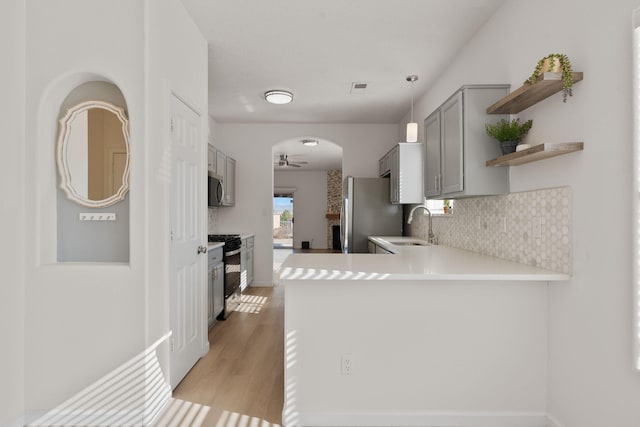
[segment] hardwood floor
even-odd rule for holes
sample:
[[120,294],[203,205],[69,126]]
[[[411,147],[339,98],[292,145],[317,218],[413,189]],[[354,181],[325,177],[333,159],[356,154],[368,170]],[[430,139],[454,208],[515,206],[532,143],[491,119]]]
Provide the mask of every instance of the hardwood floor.
[[225,321],[218,321],[209,332],[210,352],[196,364],[174,391],[173,397],[212,407],[203,426],[230,427],[249,426],[270,427],[281,424],[284,390],[284,321],[283,290],[280,286],[271,288],[248,288],[244,293],[240,311],[234,313]]

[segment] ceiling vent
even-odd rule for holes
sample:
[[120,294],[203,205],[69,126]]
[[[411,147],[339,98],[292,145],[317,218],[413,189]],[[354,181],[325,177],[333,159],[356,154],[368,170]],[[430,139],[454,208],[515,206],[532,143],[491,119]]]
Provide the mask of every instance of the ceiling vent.
[[364,92],[364,91],[367,87],[367,83],[355,82],[353,82],[351,86],[350,94],[351,93],[359,93]]

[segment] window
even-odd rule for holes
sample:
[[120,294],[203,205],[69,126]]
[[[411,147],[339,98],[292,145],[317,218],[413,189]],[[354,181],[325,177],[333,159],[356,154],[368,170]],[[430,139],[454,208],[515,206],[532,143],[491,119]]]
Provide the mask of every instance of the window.
[[452,213],[451,211],[445,212],[444,209],[445,204],[445,200],[448,202],[449,207],[453,208],[454,201],[449,199],[446,199],[442,200],[427,200],[427,208],[431,211],[432,215],[443,215],[447,213]]

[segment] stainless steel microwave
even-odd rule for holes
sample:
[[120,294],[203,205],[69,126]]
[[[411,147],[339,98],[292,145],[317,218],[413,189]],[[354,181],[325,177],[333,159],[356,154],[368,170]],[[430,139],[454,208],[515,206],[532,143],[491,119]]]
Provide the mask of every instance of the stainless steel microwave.
[[224,190],[223,181],[222,177],[216,175],[208,174],[208,207],[215,207],[222,206],[224,198]]

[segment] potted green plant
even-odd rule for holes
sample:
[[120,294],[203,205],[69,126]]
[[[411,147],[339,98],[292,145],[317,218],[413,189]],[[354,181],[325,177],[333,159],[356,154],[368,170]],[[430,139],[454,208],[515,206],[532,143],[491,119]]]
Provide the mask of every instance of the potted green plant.
[[542,74],[546,72],[558,72],[562,73],[562,81],[563,87],[562,91],[563,95],[563,102],[566,102],[568,96],[572,96],[573,74],[571,63],[567,55],[561,54],[549,54],[539,60],[532,74],[523,84],[532,84],[536,83]]
[[516,151],[516,146],[528,132],[532,126],[532,120],[529,120],[520,125],[518,118],[510,121],[502,119],[494,125],[490,124],[486,124],[486,131],[489,136],[499,141],[503,156]]
[[443,202],[443,208],[444,214],[448,214],[449,213],[451,208],[450,205],[450,200],[448,199],[444,199]]

